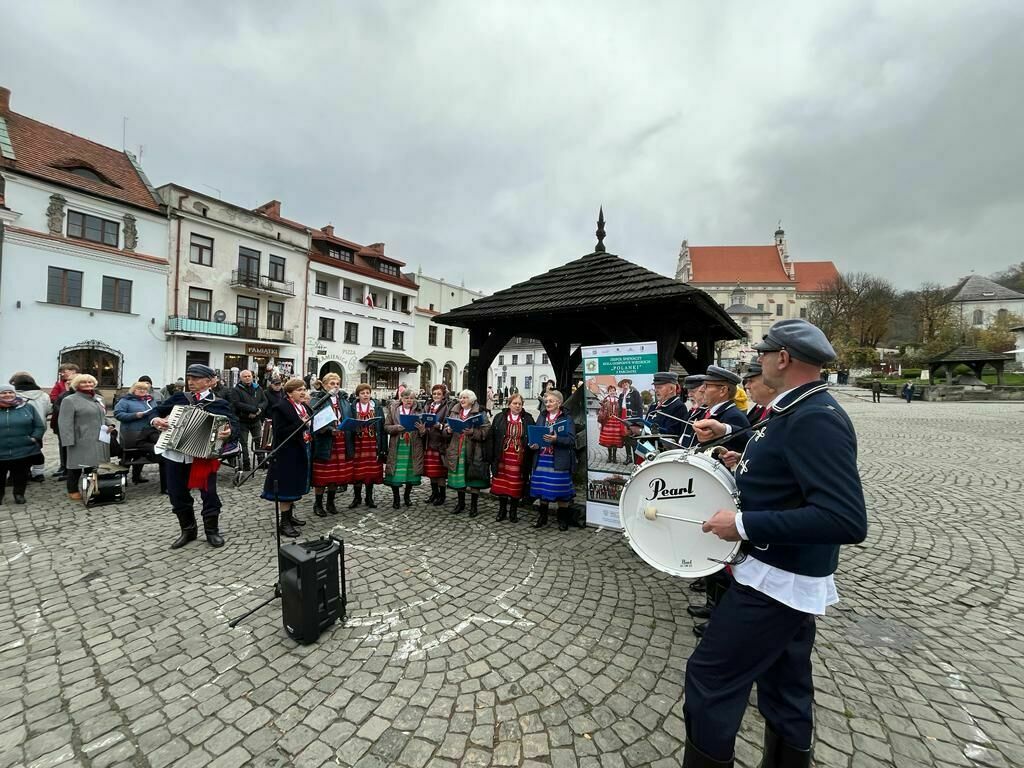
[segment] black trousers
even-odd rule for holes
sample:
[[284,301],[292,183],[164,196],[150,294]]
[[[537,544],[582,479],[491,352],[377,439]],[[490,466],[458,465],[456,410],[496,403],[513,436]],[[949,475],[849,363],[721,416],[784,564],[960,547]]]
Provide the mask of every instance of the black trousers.
[[715,609],[702,639],[687,663],[684,699],[684,717],[688,736],[697,748],[716,760],[727,761],[733,757],[735,742],[752,686],[756,681],[758,708],[766,722],[786,744],[798,749],[809,749],[811,745],[813,693],[811,654],[816,631],[814,616],[794,610],[747,586],[734,582]]
[[[191,491],[188,487],[188,482],[191,465],[165,459],[163,465],[166,478],[166,484],[172,507],[172,511],[178,515],[194,516],[194,501]],[[204,519],[219,516],[221,509],[221,501],[217,492],[217,474],[210,474],[207,490],[200,490],[202,502],[202,515]]]
[[0,498],[5,494],[8,474],[9,472],[13,493],[17,495],[25,494],[30,472],[31,457],[0,461]]
[[242,449],[243,467],[250,468],[250,441],[252,444],[254,455],[255,449],[260,443],[262,428],[262,420],[258,419],[250,421],[239,418],[240,432],[239,441]]

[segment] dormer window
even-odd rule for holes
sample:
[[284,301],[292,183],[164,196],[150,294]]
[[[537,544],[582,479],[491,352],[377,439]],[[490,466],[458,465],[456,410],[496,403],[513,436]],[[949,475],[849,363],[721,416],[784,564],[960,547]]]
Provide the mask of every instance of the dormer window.
[[80,177],[90,181],[120,188],[120,187],[101,173],[95,168],[86,162],[74,159],[70,159],[54,164],[52,167]]
[[393,264],[385,262],[378,262],[377,268],[381,273],[397,277],[399,276],[399,268]]
[[350,263],[354,263],[354,254],[348,250],[337,248],[330,248],[328,252],[329,257],[338,260]]

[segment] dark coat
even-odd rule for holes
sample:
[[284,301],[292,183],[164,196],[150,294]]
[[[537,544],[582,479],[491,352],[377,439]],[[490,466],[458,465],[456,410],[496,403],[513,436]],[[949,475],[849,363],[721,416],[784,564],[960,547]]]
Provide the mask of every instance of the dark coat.
[[[466,466],[480,462],[490,463],[489,444],[485,450],[485,443],[488,443],[490,428],[490,421],[485,411],[482,410],[479,403],[475,403],[470,410],[471,417],[483,412],[483,426],[467,430],[462,434],[466,439],[464,443],[466,447]],[[459,435],[452,433],[443,457],[446,468],[452,472],[458,463],[459,443]],[[461,406],[454,405],[448,415],[453,418],[458,418],[461,413]]]
[[[212,414],[223,416],[228,419],[232,431],[230,436],[224,440],[225,444],[239,440],[240,430],[239,423],[233,409],[228,401],[210,392],[197,406]],[[155,408],[158,417],[165,418],[170,414],[174,406],[196,406],[192,394],[179,391],[167,399],[160,402]]]
[[286,396],[283,390],[278,391],[269,386],[263,391],[267,399],[267,408],[265,413],[269,413],[269,409],[275,402],[279,402],[285,399]]
[[40,452],[45,425],[36,408],[23,398],[18,398],[12,406],[0,408],[0,461],[14,461],[38,455]]
[[[493,420],[490,433],[491,449],[491,473],[497,475],[507,430],[509,409],[505,408]],[[528,478],[533,465],[532,452],[527,443],[527,428],[537,423],[531,414],[524,410],[520,412],[523,426],[523,451],[522,474],[524,478]]]
[[[443,430],[443,426],[453,405],[453,401],[449,400],[445,400],[441,405],[437,413],[438,419],[434,427],[428,429],[424,437],[426,448],[432,449],[437,451],[443,455],[446,452],[450,436]],[[425,412],[428,412],[432,400],[421,409]]]
[[[708,415],[704,418],[714,419],[722,423],[731,425],[733,433],[749,428],[750,423],[745,413],[736,406],[734,402],[730,401],[718,406],[719,410],[715,415]],[[742,434],[738,434],[723,443],[724,447],[733,451],[742,452],[750,438],[749,431]]]
[[[662,405],[655,403],[650,406],[648,415],[656,428],[658,434],[678,436],[682,434],[685,427],[684,421],[688,419],[688,412],[684,401],[679,396],[675,396]],[[675,418],[667,418],[670,416]]]
[[[329,461],[333,450],[335,426],[322,427],[318,432],[314,433],[312,452],[313,459],[317,461]],[[338,397],[339,415],[340,420],[352,417],[352,408],[345,393],[340,393]],[[329,408],[332,406],[326,404],[322,405],[323,401],[331,396],[326,392],[318,392],[311,398],[310,407],[314,413],[322,408]],[[354,433],[347,431],[345,435],[346,453],[345,458],[351,459],[354,455]]]
[[[571,473],[575,472],[577,462],[576,451],[575,426],[572,417],[566,409],[561,407],[557,416],[558,420],[567,420],[571,423],[566,433],[558,435],[553,445],[553,467],[555,471],[567,471]],[[536,451],[531,464],[531,471],[535,470],[540,456],[540,451]],[[546,413],[541,413],[537,420],[538,424],[545,424]],[[539,448],[547,447],[547,442]]]
[[[302,420],[289,399],[272,404],[270,411],[275,438],[275,456],[268,471],[264,486],[263,499],[275,500],[275,480],[277,484],[277,498],[283,501],[291,501],[299,499],[309,491],[310,471],[310,462],[309,449],[304,437],[306,430],[300,429]],[[302,408],[307,418],[311,412],[304,404]]]
[[627,412],[627,417],[639,417],[643,415],[643,400],[639,391],[631,385],[626,394],[619,394],[619,403],[620,413],[622,408],[625,408]]
[[[150,426],[151,420],[156,417],[157,413],[155,409],[157,403],[151,396],[139,397],[132,394],[126,394],[119,399],[114,408],[114,416],[121,424],[121,433],[122,441],[128,438],[129,434],[142,432],[145,428]],[[144,414],[140,419],[139,414]]]
[[245,386],[240,382],[226,392],[226,398],[231,404],[236,414],[241,422],[253,422],[265,417],[268,405],[266,391],[258,385]]
[[[398,416],[400,403],[394,403],[387,408],[384,426],[384,430],[388,438],[388,447],[387,460],[385,468],[385,475],[393,476],[396,470],[399,444],[404,431]],[[419,475],[423,473],[424,450],[424,443],[417,432],[412,432],[410,441],[412,469],[415,474]]]
[[59,434],[59,414],[62,403],[69,397],[74,394],[74,390],[64,389],[56,398],[53,402],[53,406],[50,415],[50,427],[54,432]]
[[867,533],[866,507],[857,464],[856,436],[850,418],[818,381],[798,387],[775,406],[777,410],[757,431],[761,437],[750,441],[742,458],[742,470],[737,473],[743,528],[750,541],[743,546],[751,557],[793,573],[817,577],[831,575],[837,567],[840,545],[862,543]]

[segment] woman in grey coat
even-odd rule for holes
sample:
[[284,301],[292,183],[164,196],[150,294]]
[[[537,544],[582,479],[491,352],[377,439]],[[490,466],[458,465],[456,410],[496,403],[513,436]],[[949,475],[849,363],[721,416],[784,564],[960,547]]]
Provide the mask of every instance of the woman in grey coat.
[[110,460],[110,444],[100,439],[101,427],[107,426],[106,411],[102,398],[95,394],[96,379],[88,374],[79,374],[70,381],[76,393],[64,399],[60,408],[58,422],[61,445],[67,448],[67,488],[70,499],[81,500],[79,484],[83,469],[96,467]]

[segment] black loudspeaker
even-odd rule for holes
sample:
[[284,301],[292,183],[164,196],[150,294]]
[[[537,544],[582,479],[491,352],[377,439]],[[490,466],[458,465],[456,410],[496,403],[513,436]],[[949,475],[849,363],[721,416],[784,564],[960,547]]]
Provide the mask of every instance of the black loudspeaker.
[[279,551],[280,581],[283,625],[287,633],[300,644],[314,643],[323,631],[339,620],[343,622],[346,617],[346,606],[344,541],[333,538],[321,538],[317,540],[283,545]]

